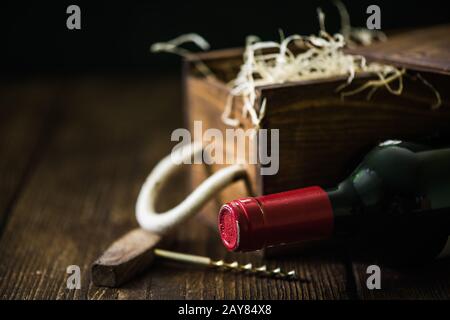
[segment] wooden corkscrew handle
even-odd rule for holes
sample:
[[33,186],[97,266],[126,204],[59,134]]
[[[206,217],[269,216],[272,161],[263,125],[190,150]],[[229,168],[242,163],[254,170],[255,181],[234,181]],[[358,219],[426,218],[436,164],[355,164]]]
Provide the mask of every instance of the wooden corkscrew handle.
[[121,285],[143,271],[151,265],[155,257],[154,250],[157,246],[161,246],[163,240],[161,236],[140,228],[136,228],[126,234],[111,244],[109,248],[92,264],[91,271],[92,281],[96,286],[117,287]]

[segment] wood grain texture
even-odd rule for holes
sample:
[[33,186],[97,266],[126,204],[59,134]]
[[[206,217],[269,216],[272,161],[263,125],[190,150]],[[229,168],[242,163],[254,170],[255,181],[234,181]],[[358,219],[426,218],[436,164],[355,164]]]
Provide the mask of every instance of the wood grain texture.
[[[405,79],[405,90],[401,96],[395,96],[381,89],[368,101],[364,94],[342,99],[334,92],[343,79],[328,79],[326,80],[315,80],[284,86],[270,86],[261,88],[261,96],[267,99],[267,110],[262,126],[269,129],[280,129],[280,169],[277,175],[262,177],[262,189],[264,194],[311,185],[319,185],[323,187],[332,187],[344,179],[361,160],[364,154],[378,143],[388,139],[409,139],[426,135],[441,130],[448,130],[450,115],[448,95],[443,98],[444,104],[439,110],[432,110],[433,97],[428,88],[416,80]],[[450,82],[450,77],[445,77],[439,81],[444,85],[439,89],[445,96]],[[363,77],[354,80],[353,86],[362,85],[368,79]]]
[[111,245],[92,265],[91,270],[91,275],[92,283],[97,286],[112,287],[118,287],[131,279],[140,275],[144,270],[148,270],[151,266],[155,259],[154,250],[160,246],[162,241],[162,237],[156,234],[144,230],[139,227],[130,231],[114,242]]
[[[64,109],[59,128],[50,138],[46,152],[36,166],[28,184],[23,190],[19,200],[13,209],[0,244],[1,268],[0,297],[5,298],[107,298],[117,297],[117,292],[90,290],[89,266],[95,259],[115,238],[136,226],[134,215],[134,205],[138,190],[149,170],[171,148],[167,142],[173,126],[180,126],[181,118],[173,118],[179,101],[178,86],[167,86],[167,80],[162,78],[150,86],[148,81],[136,79],[132,81],[126,78],[114,80],[88,78],[64,82],[65,99],[61,103]],[[73,264],[82,268],[82,289],[73,291],[66,289],[66,267]],[[159,131],[159,135],[151,134]]]
[[14,205],[24,184],[33,170],[34,163],[38,160],[44,150],[46,141],[51,133],[55,124],[54,117],[50,117],[50,113],[55,107],[59,89],[57,84],[50,80],[44,80],[38,84],[34,82],[8,81],[2,80],[0,84],[0,207],[0,233],[7,221],[10,210]]

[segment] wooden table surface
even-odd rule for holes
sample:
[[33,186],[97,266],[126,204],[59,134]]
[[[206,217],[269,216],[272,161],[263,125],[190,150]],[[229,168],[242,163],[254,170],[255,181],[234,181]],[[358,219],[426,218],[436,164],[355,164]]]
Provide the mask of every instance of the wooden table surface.
[[[171,249],[243,262],[266,263],[271,267],[293,268],[302,276],[310,276],[311,282],[292,282],[219,272],[158,261],[150,270],[119,289],[99,288],[92,285],[90,279],[90,265],[112,241],[137,225],[134,216],[134,205],[140,187],[146,176],[159,159],[171,150],[170,133],[175,129],[183,126],[179,77],[121,76],[92,76],[32,78],[0,81],[0,299],[265,299],[450,299],[450,262],[443,260],[419,269],[399,270],[382,267],[382,290],[368,290],[366,286],[366,267],[374,262],[360,262],[345,250],[319,250],[313,253],[264,261],[259,254],[228,254],[221,245],[216,232],[195,219],[178,229]],[[169,207],[188,191],[180,176],[177,183],[165,192],[168,196],[162,207]],[[77,264],[81,269],[81,289],[75,290],[68,289],[66,267]]]

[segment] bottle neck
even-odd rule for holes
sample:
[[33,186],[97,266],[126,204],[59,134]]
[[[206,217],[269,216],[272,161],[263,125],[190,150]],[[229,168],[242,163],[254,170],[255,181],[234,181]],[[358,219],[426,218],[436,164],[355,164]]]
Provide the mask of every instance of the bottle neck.
[[354,210],[354,191],[343,182],[338,188],[328,191],[316,186],[263,196],[246,198],[235,200],[222,206],[219,215],[219,231],[224,244],[230,251],[251,251],[278,244],[324,239],[347,233],[352,229]]
[[362,210],[362,206],[355,190],[352,184],[349,180],[345,180],[337,187],[326,191],[329,199],[332,206],[334,219],[333,236],[338,237],[344,237],[353,234],[357,228],[358,218]]

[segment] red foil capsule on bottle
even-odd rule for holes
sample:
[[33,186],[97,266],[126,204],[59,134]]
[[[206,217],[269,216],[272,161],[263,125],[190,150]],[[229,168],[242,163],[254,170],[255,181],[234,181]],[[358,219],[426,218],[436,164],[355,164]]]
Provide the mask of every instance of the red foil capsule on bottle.
[[222,241],[226,248],[231,251],[249,251],[261,249],[268,246],[291,242],[329,238],[333,231],[333,210],[327,194],[322,188],[316,186],[264,196],[244,198],[232,201],[222,206],[218,216],[219,229]]

